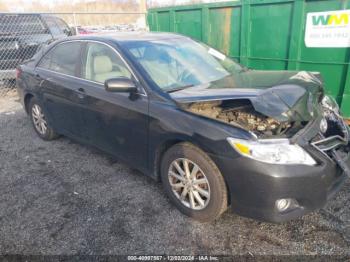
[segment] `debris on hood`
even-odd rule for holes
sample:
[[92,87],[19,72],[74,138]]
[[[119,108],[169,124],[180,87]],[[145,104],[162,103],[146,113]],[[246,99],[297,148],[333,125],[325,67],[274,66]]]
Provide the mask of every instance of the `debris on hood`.
[[258,71],[252,70],[236,75],[227,77],[217,81],[188,88],[172,93],[171,96],[178,104],[187,103],[194,103],[208,101],[221,101],[242,99],[249,100],[255,111],[263,115],[281,122],[306,122],[312,120],[318,113],[319,103],[323,96],[323,88],[320,79],[315,75],[308,72],[293,72]]
[[185,110],[220,121],[246,129],[254,133],[259,137],[291,137],[301,129],[310,121],[316,118],[322,114],[320,103],[324,95],[322,80],[320,74],[316,73],[291,71],[262,71],[248,70],[210,83],[198,85],[171,93],[171,97]]
[[287,122],[280,122],[275,119],[256,112],[251,104],[248,100],[232,100],[230,101],[212,101],[192,103],[188,105],[187,110],[193,113],[217,120],[237,126],[237,125],[247,130],[251,131],[260,137],[280,136],[287,132],[287,130],[291,128],[291,123]]

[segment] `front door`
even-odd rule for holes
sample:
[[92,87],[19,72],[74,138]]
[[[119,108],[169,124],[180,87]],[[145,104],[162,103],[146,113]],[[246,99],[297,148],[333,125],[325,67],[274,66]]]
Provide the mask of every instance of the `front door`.
[[85,135],[89,138],[90,142],[126,161],[136,168],[143,170],[147,170],[148,144],[148,98],[142,87],[135,99],[132,100],[129,93],[115,93],[107,92],[104,87],[105,80],[113,78],[125,77],[136,80],[124,62],[116,51],[111,47],[105,44],[96,42],[90,42],[86,45],[81,75],[85,80],[83,86],[86,96],[84,106],[83,118],[85,131]]

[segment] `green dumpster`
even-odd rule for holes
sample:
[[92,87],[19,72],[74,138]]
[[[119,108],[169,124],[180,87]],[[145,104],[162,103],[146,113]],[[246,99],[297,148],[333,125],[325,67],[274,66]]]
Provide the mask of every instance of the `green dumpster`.
[[340,105],[345,116],[350,118],[350,70],[349,66],[350,54],[350,7],[350,0],[240,0],[219,3],[169,7],[152,9],[148,11],[147,21],[151,31],[163,31],[180,33],[205,42],[213,46],[247,66],[255,69],[278,70],[296,70],[317,71],[321,72],[325,82],[326,92],[334,97]]

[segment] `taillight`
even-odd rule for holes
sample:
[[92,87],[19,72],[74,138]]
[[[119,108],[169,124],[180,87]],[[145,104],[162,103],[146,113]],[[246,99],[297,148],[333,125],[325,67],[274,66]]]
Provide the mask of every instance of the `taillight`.
[[16,68],[16,79],[18,79],[19,78],[21,74],[21,70],[18,68]]

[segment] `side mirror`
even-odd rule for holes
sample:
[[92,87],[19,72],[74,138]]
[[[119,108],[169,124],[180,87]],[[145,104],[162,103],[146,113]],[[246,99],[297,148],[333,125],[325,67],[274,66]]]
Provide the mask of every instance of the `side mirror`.
[[134,82],[130,79],[122,77],[118,78],[107,79],[104,84],[105,88],[106,91],[111,92],[120,92],[135,93],[137,92],[137,88]]

